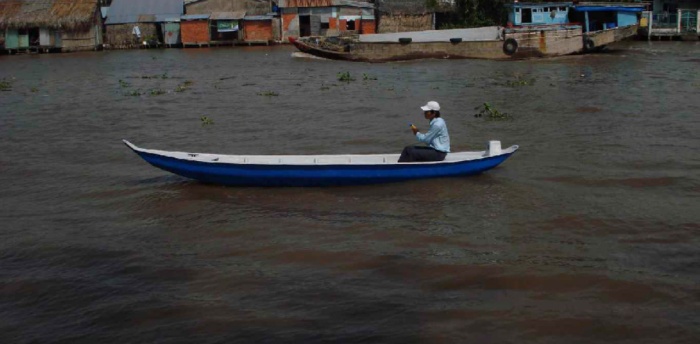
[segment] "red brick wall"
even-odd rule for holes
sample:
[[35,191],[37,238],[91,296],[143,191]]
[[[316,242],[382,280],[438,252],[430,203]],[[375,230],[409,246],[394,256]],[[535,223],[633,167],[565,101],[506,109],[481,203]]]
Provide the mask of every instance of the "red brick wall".
[[340,20],[339,21],[339,30],[342,32],[347,31],[347,20],[343,19],[342,19]]
[[273,40],[273,36],[272,21],[252,20],[248,20],[244,22],[245,32],[245,41],[268,41]]
[[363,19],[361,22],[361,33],[364,34],[372,34],[376,33],[375,26],[375,22],[376,21],[372,20]]
[[209,29],[209,25],[208,21],[182,21],[180,27],[181,25],[181,39],[183,43],[205,43],[210,41]]
[[338,19],[336,18],[329,18],[329,29],[338,29]]

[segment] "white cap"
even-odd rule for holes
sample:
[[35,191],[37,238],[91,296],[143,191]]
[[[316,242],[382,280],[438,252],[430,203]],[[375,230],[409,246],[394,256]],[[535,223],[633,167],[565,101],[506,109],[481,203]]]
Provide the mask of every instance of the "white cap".
[[421,107],[422,110],[425,111],[440,111],[440,105],[435,101],[429,101],[426,105]]

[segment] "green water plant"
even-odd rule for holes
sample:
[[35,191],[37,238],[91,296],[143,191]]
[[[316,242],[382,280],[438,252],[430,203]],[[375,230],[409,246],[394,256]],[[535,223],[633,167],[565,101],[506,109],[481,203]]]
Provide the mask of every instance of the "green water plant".
[[204,126],[209,125],[213,125],[214,123],[214,121],[206,116],[202,116],[200,117],[201,125]]
[[527,86],[533,86],[536,80],[535,78],[527,79],[521,75],[516,75],[514,80],[507,80],[504,84],[505,86],[512,87]]
[[35,93],[39,91],[40,90],[36,87],[33,87],[29,90],[33,93]]
[[152,96],[156,96],[161,95],[166,93],[167,92],[161,89],[153,89],[149,91],[149,94]]
[[367,81],[370,80],[377,80],[377,77],[376,76],[372,76],[365,73],[363,73],[363,80]]
[[[193,82],[189,80],[185,80],[182,84],[180,84],[176,87],[175,92],[183,92],[189,88],[193,83]],[[215,84],[215,88],[219,88],[216,86]]]
[[342,72],[337,74],[337,77],[338,81],[347,82],[354,81],[355,79],[351,77],[350,73],[346,71],[347,72]]
[[475,111],[476,110],[480,111],[473,116],[481,119],[482,117],[488,120],[511,120],[514,118],[510,114],[500,111],[485,101],[482,105],[475,107]]
[[4,78],[0,80],[0,91],[11,91],[12,89],[12,82]]
[[119,81],[120,87],[125,88],[132,86],[127,82],[121,79],[119,79]]
[[123,95],[128,96],[141,96],[142,94],[140,90],[133,90],[128,92],[127,92]]
[[262,92],[258,92],[257,95],[262,96],[272,97],[273,96],[279,96],[279,94],[273,91],[264,91]]

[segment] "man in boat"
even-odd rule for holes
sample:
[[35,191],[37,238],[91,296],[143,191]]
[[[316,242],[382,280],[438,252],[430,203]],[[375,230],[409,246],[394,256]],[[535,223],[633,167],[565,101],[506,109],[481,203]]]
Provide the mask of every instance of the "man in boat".
[[427,146],[417,146],[413,145],[405,147],[398,161],[399,162],[441,161],[445,159],[446,155],[450,152],[450,142],[447,127],[445,122],[440,116],[440,105],[434,101],[430,101],[420,108],[424,111],[424,117],[430,121],[430,127],[427,133],[421,133],[417,127],[411,125],[411,129],[418,141],[427,144]]

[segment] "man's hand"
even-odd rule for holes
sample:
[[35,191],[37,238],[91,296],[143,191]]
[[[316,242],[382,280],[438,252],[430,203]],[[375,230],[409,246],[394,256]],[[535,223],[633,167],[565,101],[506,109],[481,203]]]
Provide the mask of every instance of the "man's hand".
[[416,135],[419,130],[418,129],[418,128],[413,125],[412,124],[411,129],[414,135]]

